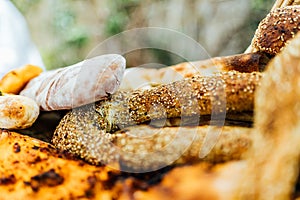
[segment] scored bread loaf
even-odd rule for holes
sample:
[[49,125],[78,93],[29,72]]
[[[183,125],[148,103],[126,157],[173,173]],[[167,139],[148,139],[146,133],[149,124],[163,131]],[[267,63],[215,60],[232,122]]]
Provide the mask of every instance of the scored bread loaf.
[[120,55],[112,54],[95,57],[67,67],[45,72],[30,81],[25,88],[20,94],[21,95],[29,97],[36,101],[42,110],[50,111],[51,110],[58,110],[69,109],[100,100],[106,98],[109,94],[113,94],[119,87],[125,68],[125,59]]

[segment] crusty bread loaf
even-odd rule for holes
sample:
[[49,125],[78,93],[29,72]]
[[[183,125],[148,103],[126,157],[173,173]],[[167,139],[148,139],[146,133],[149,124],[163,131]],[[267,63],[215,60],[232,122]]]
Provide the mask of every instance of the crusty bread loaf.
[[23,96],[17,95],[3,95],[5,96],[0,96],[0,128],[11,129],[22,129],[30,127],[35,121],[37,118],[39,114],[39,108],[35,101],[29,98]]
[[300,140],[300,111],[299,107],[300,95],[300,32],[291,41],[270,63],[267,67],[265,75],[262,79],[261,85],[258,89],[256,94],[255,103],[256,107],[254,128],[253,135],[253,145],[249,153],[249,170],[244,175],[243,187],[240,191],[242,195],[240,199],[244,199],[250,195],[244,191],[248,191],[251,189],[252,195],[257,199],[290,199],[293,195],[296,183],[299,176]]
[[33,138],[5,130],[0,130],[0,186],[1,200],[19,200],[24,199],[28,200],[45,199],[112,199],[116,194],[112,191],[107,189],[110,176],[121,173],[108,167],[94,166],[89,165],[65,153],[57,151],[52,145]]
[[109,54],[91,58],[71,66],[51,71],[44,72],[40,75],[29,82],[24,90],[21,91],[20,95],[29,97],[35,100],[39,105],[41,110],[47,110],[45,111],[56,110],[69,109],[100,100],[105,98],[110,94],[114,93],[119,87],[125,67],[125,60],[122,56],[114,54]]

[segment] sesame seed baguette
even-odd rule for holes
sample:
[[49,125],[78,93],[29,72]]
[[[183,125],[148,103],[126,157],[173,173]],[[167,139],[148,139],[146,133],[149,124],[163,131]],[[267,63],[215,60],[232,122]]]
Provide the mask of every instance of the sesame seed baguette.
[[[146,89],[135,90],[131,92],[119,92],[113,95],[110,100],[101,101],[71,111],[66,115],[76,115],[80,116],[80,113],[90,109],[91,106],[95,113],[100,116],[101,120],[99,123],[101,128],[107,132],[112,132],[127,126],[139,124],[153,120],[180,117],[201,117],[201,115],[209,115],[213,112],[216,114],[222,114],[239,113],[247,111],[253,111],[254,92],[256,87],[259,83],[262,74],[257,72],[249,73],[241,73],[234,71],[222,73],[212,76],[201,77],[197,76],[168,84]],[[61,124],[69,124],[69,122],[62,120]]]
[[218,113],[237,113],[245,111],[253,111],[253,106],[254,90],[259,82],[261,74],[256,72],[250,73],[240,73],[232,70],[231,72],[221,73],[217,75],[204,77],[197,76],[146,90],[138,90],[125,94],[112,96],[112,102],[101,103],[96,107],[96,111],[102,114],[106,119],[106,129],[108,132],[117,128],[121,128],[128,125],[138,124],[152,120],[187,116],[188,117],[199,117],[199,115],[209,115],[213,112]]
[[[173,127],[155,128],[148,125],[140,125],[126,128],[125,130],[118,131],[114,134],[105,138],[100,137],[105,137],[98,129],[98,133],[91,133],[92,137],[74,133],[55,135],[52,141],[57,148],[69,151],[76,149],[74,153],[92,164],[107,164],[107,165],[119,163],[122,170],[133,172],[143,172],[155,170],[173,164],[178,164],[195,163],[203,160],[216,163],[242,159],[243,156],[247,151],[251,145],[250,128],[234,126],[225,126],[221,128],[214,126],[180,127]],[[208,134],[214,134],[217,132],[219,136],[215,142],[213,148],[203,157],[199,156],[204,144],[205,138]],[[85,143],[78,141],[84,141]]]
[[239,54],[227,56],[220,57],[216,57],[209,59],[191,62],[185,62],[175,65],[159,69],[138,67],[130,68],[126,69],[119,90],[132,90],[147,86],[151,86],[159,84],[166,84],[186,78],[190,78],[196,75],[206,76],[211,75],[222,72],[227,72],[233,70],[241,72],[246,72],[263,71],[265,67],[269,60],[265,55],[258,53],[250,53],[246,54]]
[[[113,139],[112,143],[118,151],[121,169],[134,172],[143,172],[151,170],[156,170],[172,164],[190,164],[202,161],[206,161],[216,163],[242,159],[244,155],[251,145],[251,139],[250,134],[251,128],[240,127],[236,126],[226,126],[222,127],[210,126],[184,127],[174,127],[154,128],[147,125],[132,126],[122,131],[117,131]],[[204,156],[201,156],[202,148],[206,147],[205,141],[208,135],[218,134],[219,136],[214,142],[213,148]]]
[[[60,122],[55,131],[52,141],[56,147],[67,151],[77,155],[89,162],[94,163],[102,163],[114,162],[119,159],[119,155],[111,142],[114,136],[113,132],[131,125],[139,124],[157,119],[163,119],[176,117],[187,118],[201,118],[201,115],[209,115],[213,113],[219,121],[225,120],[225,113],[237,113],[249,111],[253,111],[254,92],[262,76],[260,72],[244,73],[231,71],[205,77],[197,76],[168,84],[145,90],[137,90],[130,92],[122,92],[114,94],[110,100],[98,102],[74,109],[66,114]],[[192,125],[183,123],[182,125]],[[193,125],[197,125],[193,121]],[[103,154],[104,150],[107,153]]]

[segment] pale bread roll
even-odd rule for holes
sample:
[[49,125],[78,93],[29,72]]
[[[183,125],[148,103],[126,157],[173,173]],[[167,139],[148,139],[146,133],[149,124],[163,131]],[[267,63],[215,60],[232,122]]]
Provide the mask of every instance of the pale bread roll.
[[20,95],[30,97],[36,101],[42,110],[50,111],[51,110],[58,110],[69,109],[94,102],[105,98],[116,91],[119,87],[125,68],[126,61],[122,56],[115,54],[109,54],[95,57],[67,67],[51,71],[44,72],[39,76],[30,81],[23,91],[21,91]]
[[17,95],[3,95],[5,96],[0,96],[0,128],[11,129],[22,129],[30,127],[35,121],[37,118],[39,114],[39,108],[35,101],[29,98],[23,96]]

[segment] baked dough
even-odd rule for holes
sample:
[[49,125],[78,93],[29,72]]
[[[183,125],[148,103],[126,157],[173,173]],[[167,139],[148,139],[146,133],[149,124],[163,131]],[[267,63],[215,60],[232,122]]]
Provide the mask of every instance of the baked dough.
[[88,59],[74,65],[63,68],[44,72],[37,77],[31,80],[21,92],[20,95],[26,96],[35,100],[39,105],[41,110],[49,111],[54,110],[72,109],[73,108],[107,98],[109,95],[114,93],[119,87],[125,68],[125,60],[122,56],[115,54],[109,54]]
[[15,69],[7,73],[0,81],[0,91],[2,91],[4,93],[18,94],[26,85],[29,81],[39,75],[43,71],[40,67],[32,65],[25,65],[25,66]]
[[7,95],[0,96],[0,128],[11,129],[24,129],[29,127],[34,123],[37,118],[39,114],[39,108],[35,101],[27,97],[22,96],[18,95],[13,95],[5,94]]

